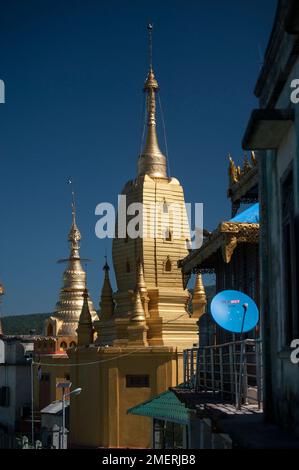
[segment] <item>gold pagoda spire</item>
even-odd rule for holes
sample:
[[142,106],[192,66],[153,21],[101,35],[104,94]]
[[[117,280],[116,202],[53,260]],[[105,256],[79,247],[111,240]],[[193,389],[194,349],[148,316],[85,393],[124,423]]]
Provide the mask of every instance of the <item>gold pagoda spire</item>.
[[206,294],[202,280],[202,276],[199,272],[196,275],[193,293],[192,300],[192,305],[193,315],[192,313],[193,318],[199,318],[205,313],[205,309],[207,302]]
[[[83,304],[83,295],[86,289],[86,273],[82,267],[80,256],[80,245],[81,235],[76,222],[76,209],[74,193],[72,190],[72,223],[68,238],[70,245],[70,253],[69,258],[60,261],[67,262],[67,267],[63,275],[63,286],[60,291],[59,301],[57,302],[55,311],[53,317],[58,320],[57,331],[56,335],[63,336],[71,336],[75,335]],[[96,318],[96,312],[90,299],[88,299],[89,307],[92,318]]]
[[146,174],[153,177],[167,178],[166,159],[159,147],[156,129],[156,94],[159,89],[158,83],[155,77],[152,64],[152,26],[150,23],[148,26],[149,50],[149,54],[150,58],[149,63],[149,71],[144,86],[144,91],[147,95],[146,97],[147,119],[147,135],[145,145],[138,161],[138,176]]
[[113,292],[110,281],[109,274],[110,268],[107,262],[107,257],[103,269],[105,274],[104,275],[104,281],[101,293],[100,307],[100,311],[101,319],[107,320],[111,318],[113,314],[114,310]]
[[145,282],[144,273],[143,263],[139,260],[137,267],[137,272],[136,270],[137,275],[136,290],[138,290],[139,291],[143,309],[144,311],[145,317],[149,316],[148,310],[148,306],[149,300],[147,287]]
[[69,241],[71,246],[70,259],[80,259],[79,250],[80,246],[79,244],[81,239],[81,235],[76,223],[76,208],[74,196],[74,192],[73,194],[72,207],[72,223],[68,238]]
[[93,343],[94,335],[94,331],[91,313],[90,314],[89,298],[87,289],[85,289],[83,293],[83,304],[81,312],[79,319],[77,331],[78,337],[78,346],[88,345]]
[[139,289],[138,291],[137,289],[134,296],[133,313],[132,311],[131,321],[136,322],[144,322],[145,320],[145,316],[143,308],[141,298]]
[[83,304],[81,312],[79,319],[79,324],[92,324],[92,318],[90,312],[89,304],[88,299],[88,292],[86,288],[83,293]]
[[140,260],[138,263],[136,274],[137,275],[135,292],[134,290],[133,295],[133,307],[131,316],[130,320],[130,324],[128,327],[128,335],[129,343],[139,344],[144,346],[148,346],[147,335],[148,327],[146,323],[146,316],[148,316],[147,306],[149,299],[147,295],[147,291],[145,282],[143,274],[143,266]]
[[147,289],[144,277],[144,274],[143,265],[141,261],[140,260],[137,266],[137,288],[140,292],[141,296],[143,293],[147,293]]

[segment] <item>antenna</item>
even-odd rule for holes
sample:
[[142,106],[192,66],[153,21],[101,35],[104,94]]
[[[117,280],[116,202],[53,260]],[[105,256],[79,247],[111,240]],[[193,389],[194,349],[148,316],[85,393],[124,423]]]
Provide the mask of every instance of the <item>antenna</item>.
[[147,27],[148,33],[148,45],[149,63],[150,69],[152,69],[152,39],[153,23],[151,22],[149,22]]
[[72,203],[71,202],[72,208],[72,212],[73,220],[76,214],[76,205],[75,194],[74,179],[71,177],[70,177],[67,182],[68,185],[71,185],[71,189]]
[[[141,117],[142,121],[141,128],[140,149],[139,155],[141,155],[142,151],[142,147],[143,145],[146,127],[147,118],[146,105],[146,99],[142,98],[142,115]],[[148,34],[148,55],[149,67],[151,71],[152,69],[152,37],[153,23],[149,22],[147,26]]]
[[157,93],[160,111],[162,123],[164,138],[165,148],[167,167],[169,177],[170,175],[170,164],[168,150],[167,138],[166,131],[165,121],[164,116],[161,99],[160,97],[160,93]]
[[[72,200],[71,204],[72,210],[72,223],[73,223],[71,231],[76,229],[78,233],[78,230],[76,224],[76,205],[75,194],[74,181],[72,177],[70,177],[67,181],[67,185],[71,185],[71,192]],[[61,259],[58,260],[57,263],[64,263],[68,262],[72,259],[73,259],[70,255],[70,257]],[[75,259],[79,259],[83,262],[90,262],[91,260],[87,258],[80,258],[78,254],[78,258]],[[79,232],[79,242],[81,237]],[[79,246],[77,246],[77,249],[79,249]]]

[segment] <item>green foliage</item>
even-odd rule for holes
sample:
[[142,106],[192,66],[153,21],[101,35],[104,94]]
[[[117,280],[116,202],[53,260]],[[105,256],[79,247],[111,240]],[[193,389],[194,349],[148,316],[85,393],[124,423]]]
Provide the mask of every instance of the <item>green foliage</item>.
[[48,313],[40,314],[16,315],[3,317],[1,320],[2,322],[3,333],[7,335],[29,335],[34,329],[34,334],[41,335],[44,331],[44,321],[51,315]]

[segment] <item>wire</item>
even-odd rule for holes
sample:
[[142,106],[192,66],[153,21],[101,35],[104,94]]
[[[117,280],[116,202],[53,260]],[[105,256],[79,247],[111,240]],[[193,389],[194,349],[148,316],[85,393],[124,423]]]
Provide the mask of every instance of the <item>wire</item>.
[[72,213],[76,213],[76,206],[75,189],[74,179],[73,177],[69,177],[67,184],[71,185],[72,205],[71,203],[72,209]]
[[[144,349],[144,347],[142,347],[135,350],[125,354],[119,355],[115,357],[98,361],[89,362],[85,363],[78,363],[70,364],[66,363],[62,364],[54,363],[34,362],[33,360],[33,365],[43,366],[47,366],[70,367],[74,367],[92,365],[108,362],[117,359],[121,359],[121,358],[129,356],[139,351]],[[150,346],[150,348],[155,348],[155,346]],[[158,346],[159,349],[162,346]]]
[[140,147],[140,151],[139,155],[141,155],[142,151],[142,148],[144,140],[146,124],[146,108],[145,104],[146,102],[146,98],[144,99],[143,97],[142,102],[142,115],[141,120],[143,121],[141,125],[142,125],[141,134]]
[[148,45],[149,61],[149,65],[151,70],[152,68],[152,61],[153,55],[152,50],[153,52],[152,41],[152,34],[153,24],[151,23],[149,23],[147,27],[148,31]]
[[163,130],[165,145],[165,151],[167,159],[167,164],[168,174],[170,177],[170,164],[169,160],[168,149],[166,133],[166,128],[165,123],[163,110],[161,100],[160,95],[161,94],[157,93],[159,104],[159,105],[161,116]]
[[[115,357],[98,361],[96,361],[85,363],[80,363],[70,364],[66,363],[62,364],[54,363],[34,362],[33,360],[32,364],[34,365],[45,366],[54,366],[63,367],[67,366],[70,367],[74,367],[92,365],[108,362],[117,359],[129,356],[136,353],[137,352],[144,349],[144,347],[142,347],[135,350],[125,354],[119,355]],[[164,322],[164,324],[167,324],[172,323],[180,318],[185,316],[185,314],[182,314],[175,318],[175,319]],[[148,347],[152,349],[156,347],[159,348],[162,346],[150,346]],[[76,348],[81,350],[85,349],[84,345],[82,348]]]
[[[103,363],[129,356],[136,353],[137,352],[144,349],[144,347],[140,347],[135,350],[125,354],[119,355],[115,357],[98,361],[96,361],[85,363],[80,363],[70,364],[66,363],[62,364],[54,363],[34,362],[33,360],[33,365],[48,366],[54,366],[63,367],[67,366],[70,367],[74,367],[92,365]],[[171,323],[175,321],[184,316],[186,314],[182,314],[175,318],[175,319],[164,322],[166,324]],[[155,348],[155,347],[159,348],[162,346],[149,346],[150,349]],[[85,348],[83,347],[82,347],[83,350]]]

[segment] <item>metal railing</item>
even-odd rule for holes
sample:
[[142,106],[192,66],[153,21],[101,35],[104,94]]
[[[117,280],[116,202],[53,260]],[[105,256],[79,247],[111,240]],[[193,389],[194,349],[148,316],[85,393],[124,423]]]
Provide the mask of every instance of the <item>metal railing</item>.
[[245,339],[247,340],[232,342],[220,345],[188,349],[184,351],[184,385],[197,391],[210,392],[214,395],[220,395],[221,399],[235,403],[238,409],[243,404],[247,404],[256,403],[259,409],[262,405],[262,347],[261,340]]

